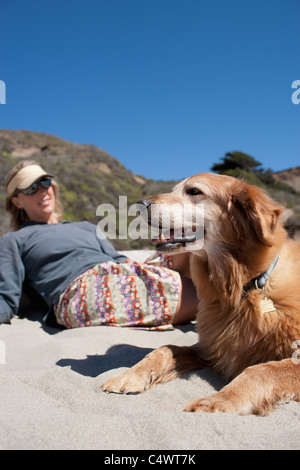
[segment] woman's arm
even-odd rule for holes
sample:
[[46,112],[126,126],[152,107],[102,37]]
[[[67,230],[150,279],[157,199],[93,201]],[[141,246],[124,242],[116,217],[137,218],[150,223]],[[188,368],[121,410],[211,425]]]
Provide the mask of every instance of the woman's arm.
[[19,245],[15,233],[8,233],[0,239],[0,323],[3,323],[7,322],[17,313],[19,305],[22,290],[22,286],[25,276],[25,269],[23,264]]

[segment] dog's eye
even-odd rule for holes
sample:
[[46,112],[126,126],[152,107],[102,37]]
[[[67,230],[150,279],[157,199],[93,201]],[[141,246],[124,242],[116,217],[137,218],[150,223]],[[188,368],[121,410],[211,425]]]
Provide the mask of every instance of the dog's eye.
[[193,187],[188,189],[187,190],[187,194],[191,196],[194,196],[203,194],[203,192],[199,189],[195,187]]

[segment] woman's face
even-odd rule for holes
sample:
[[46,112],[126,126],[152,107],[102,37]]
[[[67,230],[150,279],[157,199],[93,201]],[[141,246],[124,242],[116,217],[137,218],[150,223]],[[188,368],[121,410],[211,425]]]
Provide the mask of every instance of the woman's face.
[[41,222],[52,223],[56,222],[54,214],[55,206],[55,196],[52,184],[48,189],[44,189],[39,185],[38,190],[34,195],[25,195],[19,192],[17,196],[13,197],[12,200],[13,204],[19,209],[23,209],[26,213],[28,217],[31,221],[37,222]]

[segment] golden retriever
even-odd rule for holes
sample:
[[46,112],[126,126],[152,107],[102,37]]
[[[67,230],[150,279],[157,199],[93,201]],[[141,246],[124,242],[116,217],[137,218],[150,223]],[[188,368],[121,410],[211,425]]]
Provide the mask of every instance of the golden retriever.
[[[168,254],[190,251],[190,266],[191,276],[196,287],[199,304],[197,316],[198,344],[192,347],[165,346],[152,352],[136,365],[102,385],[103,391],[118,393],[139,393],[149,389],[152,385],[168,381],[185,372],[208,366],[221,375],[229,382],[223,389],[207,398],[202,398],[186,405],[185,411],[208,412],[225,412],[243,414],[265,414],[280,400],[300,400],[300,244],[287,237],[281,218],[283,207],[276,203],[260,188],[228,176],[203,173],[186,179],[177,185],[171,193],[154,196],[145,201],[150,219],[155,216],[161,226],[162,214],[169,216],[172,226],[168,237],[163,233],[156,241],[157,249]],[[173,209],[179,205],[190,208],[203,207],[202,227],[195,219],[195,215],[188,218],[190,227],[182,227],[182,218],[175,215]],[[194,236],[202,231],[202,237]]]

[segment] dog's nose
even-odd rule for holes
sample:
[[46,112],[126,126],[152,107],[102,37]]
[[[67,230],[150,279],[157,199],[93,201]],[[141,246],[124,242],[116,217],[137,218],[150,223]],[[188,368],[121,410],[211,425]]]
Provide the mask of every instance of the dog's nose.
[[147,210],[148,210],[151,205],[151,201],[150,201],[147,199],[141,199],[143,200],[139,200],[138,199],[137,204],[141,204],[145,206]]

